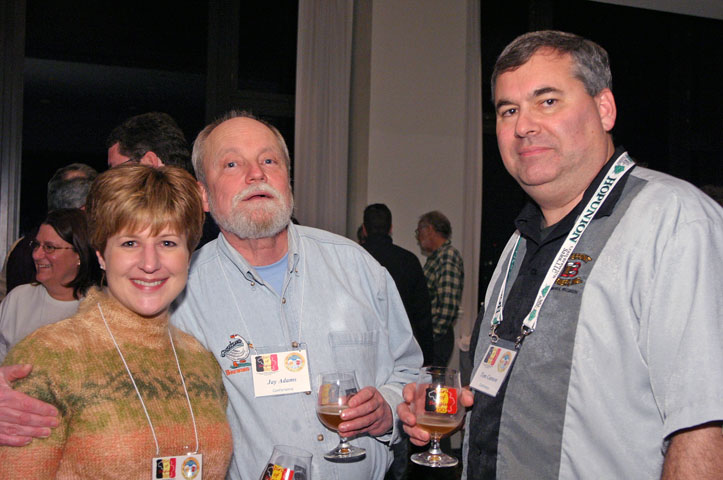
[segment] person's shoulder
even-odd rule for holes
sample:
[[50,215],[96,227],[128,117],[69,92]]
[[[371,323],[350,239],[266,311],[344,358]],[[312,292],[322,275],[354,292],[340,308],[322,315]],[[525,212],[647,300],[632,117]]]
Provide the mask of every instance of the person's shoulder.
[[178,346],[180,348],[190,353],[197,353],[210,354],[210,352],[192,335],[184,331],[173,325],[170,326],[173,335],[174,341]]
[[350,262],[365,262],[369,267],[382,268],[379,262],[364,248],[356,242],[345,237],[328,231],[312,227],[298,225],[294,225],[294,230],[298,236],[298,240],[302,245],[314,247],[320,251],[331,252]]
[[34,308],[38,305],[44,303],[44,300],[47,295],[44,287],[40,284],[29,284],[22,284],[15,287],[5,296],[1,303],[3,310],[21,308]]
[[33,284],[29,283],[19,285],[12,289],[6,296],[3,302],[8,301],[16,301],[23,298],[36,294],[39,292],[38,288],[45,288],[38,284]]
[[355,248],[360,250],[365,251],[359,244],[341,235],[332,232],[317,228],[299,225],[296,225],[292,228],[297,232],[300,239],[321,244],[336,245]]
[[412,252],[396,244],[393,244],[394,253],[396,254],[407,263],[415,263],[420,265],[419,258]]
[[666,216],[669,221],[671,215],[675,215],[678,220],[685,222],[700,220],[723,220],[723,208],[698,188],[688,182],[664,173],[641,167],[636,167],[631,173],[631,177],[645,182],[639,194],[640,201],[646,204],[646,208],[652,207]]
[[79,351],[82,347],[81,337],[85,337],[87,330],[86,326],[79,323],[76,315],[72,317],[41,327],[31,333],[12,348],[5,362],[9,364],[20,363],[35,363],[37,359],[48,358],[57,353],[68,350]]
[[214,261],[218,254],[218,249],[217,244],[220,240],[218,238],[208,242],[202,247],[196,250],[192,255],[190,263],[189,276],[190,277],[207,267],[210,263]]

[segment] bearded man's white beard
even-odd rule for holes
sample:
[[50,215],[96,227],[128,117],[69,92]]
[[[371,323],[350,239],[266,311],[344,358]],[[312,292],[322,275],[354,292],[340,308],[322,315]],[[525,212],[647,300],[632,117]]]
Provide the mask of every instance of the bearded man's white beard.
[[[286,196],[273,187],[267,184],[259,184],[249,187],[232,198],[231,212],[226,216],[219,214],[213,201],[212,195],[208,196],[210,213],[220,228],[243,239],[255,239],[273,237],[287,227],[290,221],[294,205],[293,196],[289,190]],[[272,195],[273,199],[269,201],[254,201],[245,206],[242,199],[257,193],[266,193]]]

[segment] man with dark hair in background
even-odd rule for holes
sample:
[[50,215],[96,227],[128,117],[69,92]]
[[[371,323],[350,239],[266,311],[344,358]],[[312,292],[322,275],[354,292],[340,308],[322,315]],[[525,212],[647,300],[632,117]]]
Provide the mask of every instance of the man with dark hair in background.
[[365,207],[362,227],[364,232],[365,240],[362,246],[380,263],[387,269],[394,280],[407,313],[414,335],[422,350],[425,365],[432,361],[433,344],[432,339],[432,322],[430,302],[424,275],[420,262],[413,253],[392,243],[392,213],[385,204],[377,203]]
[[160,112],[150,112],[131,117],[113,129],[108,138],[106,144],[108,151],[108,167],[112,168],[120,164],[132,161],[153,166],[172,165],[180,167],[193,172],[190,162],[190,149],[184,134],[176,122],[170,115]]
[[[47,193],[48,212],[54,210],[64,208],[84,208],[86,197],[90,188],[98,173],[94,168],[82,163],[73,163],[57,170],[48,182]],[[35,232],[33,231],[17,240],[11,247],[4,264],[0,280],[0,301],[11,290],[16,286],[32,282],[35,278],[35,265],[32,255],[31,239],[35,238]]]
[[[131,161],[158,167],[165,165],[171,165],[183,168],[193,174],[189,145],[182,130],[170,115],[160,112],[150,112],[131,117],[113,129],[108,138],[106,144],[108,151],[108,167],[111,168]],[[214,220],[210,215],[205,215],[203,233],[198,249],[217,237],[220,231]]]
[[461,255],[457,249],[451,245],[451,238],[452,232],[451,225],[447,217],[439,211],[430,211],[420,217],[415,234],[421,250],[427,258],[423,270],[426,278],[431,304],[434,348],[433,365],[444,366],[448,364],[453,352],[455,342],[454,331],[454,323],[458,316],[461,303],[464,280],[464,267]]

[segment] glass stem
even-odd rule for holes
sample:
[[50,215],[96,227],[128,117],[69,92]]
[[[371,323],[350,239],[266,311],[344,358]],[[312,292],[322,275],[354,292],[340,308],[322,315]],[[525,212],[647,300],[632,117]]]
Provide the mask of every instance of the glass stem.
[[351,446],[348,441],[346,437],[339,435],[340,439],[340,443],[337,447],[338,450],[343,453],[347,453],[351,450]]
[[441,437],[433,434],[431,437],[430,447],[428,451],[430,454],[439,455],[443,454],[443,453],[440,447],[440,441]]

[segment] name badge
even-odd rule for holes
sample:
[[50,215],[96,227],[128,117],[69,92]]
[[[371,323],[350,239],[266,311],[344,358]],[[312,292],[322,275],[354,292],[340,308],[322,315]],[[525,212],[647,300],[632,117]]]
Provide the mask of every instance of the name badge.
[[474,374],[470,383],[471,387],[485,394],[495,397],[506,378],[516,357],[517,353],[514,347],[514,343],[500,339],[494,344],[490,344],[480,364]]
[[307,351],[303,349],[255,355],[252,356],[252,371],[255,397],[279,395],[307,392],[311,390]]
[[202,454],[189,454],[185,455],[164,457],[157,457],[152,459],[152,480],[161,479],[198,480],[202,479]]

